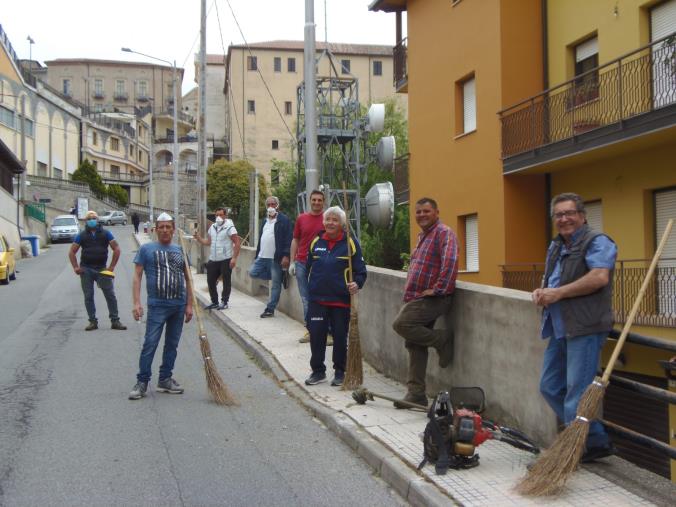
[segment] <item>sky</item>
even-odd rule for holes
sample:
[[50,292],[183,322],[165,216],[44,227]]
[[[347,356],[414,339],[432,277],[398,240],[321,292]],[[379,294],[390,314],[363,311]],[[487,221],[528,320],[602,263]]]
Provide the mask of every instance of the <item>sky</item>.
[[[85,0],[22,0],[4,3],[0,16],[0,22],[19,58],[31,58],[41,62],[58,58],[86,58],[161,63],[133,54],[121,52],[120,48],[125,47],[171,62],[175,60],[178,67],[184,67],[183,93],[194,88],[194,56],[199,50],[200,0],[113,0],[109,1]],[[304,40],[305,0],[207,0],[207,54],[222,54],[226,52],[228,45],[275,40]],[[373,0],[314,0],[316,40],[324,42],[326,26],[329,42],[395,45],[395,14],[368,12],[368,6]],[[31,46],[27,39],[28,35],[35,41]],[[234,21],[236,16],[241,32]]]

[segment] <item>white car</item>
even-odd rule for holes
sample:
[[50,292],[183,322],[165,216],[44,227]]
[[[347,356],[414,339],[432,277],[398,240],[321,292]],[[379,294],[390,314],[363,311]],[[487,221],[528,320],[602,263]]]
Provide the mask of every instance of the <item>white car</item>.
[[77,217],[73,215],[59,215],[52,222],[49,232],[50,239],[52,243],[63,240],[66,240],[72,242],[79,232],[79,223]]
[[103,215],[99,217],[99,222],[104,225],[114,225],[118,224],[125,225],[127,224],[127,217],[125,213],[121,211],[106,211]]

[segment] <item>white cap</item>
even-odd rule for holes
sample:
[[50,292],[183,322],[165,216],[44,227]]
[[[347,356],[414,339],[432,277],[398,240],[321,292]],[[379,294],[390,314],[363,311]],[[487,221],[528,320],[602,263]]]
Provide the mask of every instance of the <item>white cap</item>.
[[164,212],[158,216],[156,220],[157,222],[162,221],[173,221],[173,218],[168,213]]

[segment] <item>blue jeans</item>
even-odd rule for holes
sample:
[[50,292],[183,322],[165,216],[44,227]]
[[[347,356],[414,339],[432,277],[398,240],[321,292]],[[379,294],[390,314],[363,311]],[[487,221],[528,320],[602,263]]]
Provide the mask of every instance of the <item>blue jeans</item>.
[[[547,402],[554,411],[559,419],[567,425],[575,418],[579,401],[586,388],[590,385],[596,375],[600,357],[600,353],[607,337],[607,333],[602,333],[569,338],[557,339],[553,337],[549,339],[549,343],[544,355],[543,368],[540,383],[540,391]],[[602,425],[597,421],[591,421],[587,443],[587,448],[605,446],[609,444],[609,439]]]
[[170,306],[166,305],[149,305],[148,309],[145,338],[139,361],[139,372],[136,379],[140,382],[149,382],[151,375],[151,368],[154,355],[159,343],[163,329],[166,323],[166,328],[162,362],[159,371],[159,380],[164,380],[171,377],[177,355],[177,349],[181,336],[184,318],[185,305]]
[[295,274],[299,292],[303,306],[304,312],[304,319],[307,323],[308,306],[309,296],[309,292],[307,276],[307,268],[306,264],[298,261],[295,261],[296,274]]
[[103,293],[107,303],[110,318],[111,322],[119,321],[118,307],[116,297],[114,291],[113,278],[111,277],[100,275],[99,270],[85,266],[81,266],[84,271],[80,275],[81,285],[84,296],[85,307],[90,321],[97,321],[94,294],[94,283],[96,282]]
[[281,295],[282,279],[282,269],[280,264],[271,259],[256,258],[249,270],[249,277],[272,281],[269,300],[266,306],[266,310],[273,312],[278,304]]

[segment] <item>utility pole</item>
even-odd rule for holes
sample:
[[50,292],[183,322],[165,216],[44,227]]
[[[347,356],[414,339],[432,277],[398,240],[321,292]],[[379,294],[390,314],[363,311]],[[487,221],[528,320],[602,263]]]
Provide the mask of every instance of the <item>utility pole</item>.
[[[199,95],[198,100],[199,107],[198,144],[198,172],[197,176],[198,192],[198,229],[202,235],[206,233],[206,183],[208,159],[207,155],[206,132],[206,0],[201,0],[200,41],[199,64],[200,62],[198,90]],[[202,245],[198,245],[198,272],[202,274],[205,261],[205,250]]]
[[305,98],[304,102],[305,116],[305,135],[306,139],[305,150],[306,205],[306,209],[310,210],[310,193],[319,187],[319,176],[317,164],[317,146],[316,103],[315,34],[314,11],[314,0],[305,0],[304,55],[304,90]]
[[179,156],[177,128],[178,102],[178,84],[177,75],[176,60],[174,60],[172,69],[173,85],[173,154],[172,158],[173,164],[173,176],[174,198],[174,218],[175,224],[179,224],[179,191],[178,176]]

